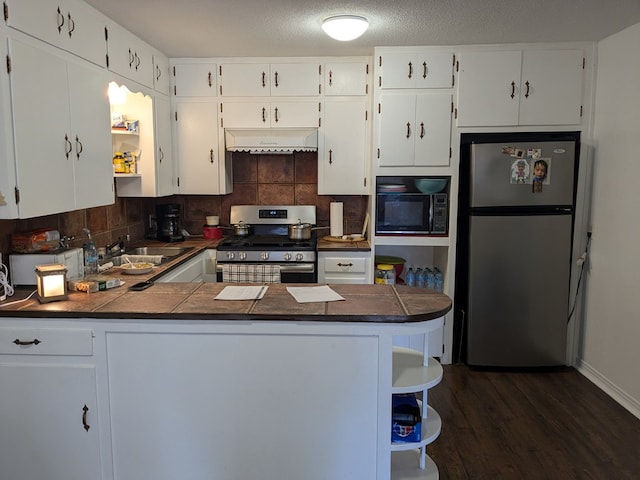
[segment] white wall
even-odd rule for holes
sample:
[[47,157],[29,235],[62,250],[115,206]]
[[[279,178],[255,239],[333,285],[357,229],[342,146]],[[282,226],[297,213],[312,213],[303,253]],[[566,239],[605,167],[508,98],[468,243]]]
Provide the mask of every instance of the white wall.
[[599,42],[594,127],[594,155],[592,208],[591,223],[593,232],[585,286],[584,327],[578,366],[583,373],[640,418],[640,375],[637,370],[640,363],[640,57],[637,52],[640,41],[640,23]]

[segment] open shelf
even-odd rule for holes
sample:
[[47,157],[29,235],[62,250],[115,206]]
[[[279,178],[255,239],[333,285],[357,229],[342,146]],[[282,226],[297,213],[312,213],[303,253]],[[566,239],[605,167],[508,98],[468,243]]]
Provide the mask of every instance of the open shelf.
[[392,442],[391,447],[391,451],[398,451],[413,450],[428,445],[437,439],[441,431],[442,423],[441,418],[437,412],[431,407],[427,405],[427,417],[422,419],[422,425],[421,442]]
[[391,480],[439,480],[439,473],[436,463],[427,455],[425,455],[425,469],[419,468],[419,458],[420,454],[418,450],[410,450],[408,451],[400,451],[392,452],[391,461]]
[[406,393],[410,393],[430,388],[436,385],[441,381],[443,374],[443,368],[437,360],[431,357],[428,358],[428,365],[424,366],[422,352],[402,347],[393,347],[393,361],[392,392],[395,394]]

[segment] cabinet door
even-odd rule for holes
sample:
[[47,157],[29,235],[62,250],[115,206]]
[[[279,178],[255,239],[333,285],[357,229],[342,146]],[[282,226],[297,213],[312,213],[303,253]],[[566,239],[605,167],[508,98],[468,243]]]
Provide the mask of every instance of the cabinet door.
[[172,67],[174,86],[173,94],[177,96],[194,97],[200,96],[205,97],[217,95],[216,72],[216,65],[208,63],[186,63],[184,64],[176,64]]
[[41,216],[75,209],[75,195],[73,171],[74,160],[70,124],[67,64],[63,59],[44,50],[15,39],[9,39],[9,45],[12,67],[10,75],[10,83],[13,111],[17,183],[20,198],[18,206],[22,218]]
[[160,95],[156,95],[154,99],[155,123],[156,159],[156,196],[167,196],[175,193],[175,177],[174,166],[171,143],[171,119],[170,104],[168,99]]
[[414,161],[415,144],[414,139],[417,129],[415,122],[415,111],[416,99],[415,95],[382,95],[380,100],[379,117],[379,166],[402,166],[413,165]]
[[282,64],[272,64],[270,68],[271,74],[271,96],[318,96],[320,92],[320,65],[316,63],[284,63]]
[[87,60],[100,65],[105,66],[106,46],[104,36],[104,23],[99,15],[82,2],[64,1],[54,3],[42,0],[6,0],[7,10],[7,24],[10,26],[58,47],[78,55]]
[[343,63],[335,62],[325,64],[324,71],[324,93],[328,96],[333,96],[342,95],[351,96],[368,95],[368,64],[365,62]]
[[170,90],[169,62],[167,57],[157,52],[153,54],[154,79],[154,88],[157,92],[168,95]]
[[280,128],[291,127],[319,127],[320,108],[319,103],[315,101],[288,101],[286,102],[272,102],[270,106],[271,111],[270,120],[270,126],[273,128],[282,127]]
[[110,112],[107,94],[108,85],[105,73],[92,67],[69,62],[68,67],[70,109],[71,113],[72,139],[74,149],[71,157],[74,164],[74,180],[76,195],[75,208],[87,208],[114,203],[114,189],[112,159],[112,144],[110,130]]
[[368,193],[368,185],[366,181],[367,141],[368,122],[367,101],[325,101],[324,124],[321,130],[320,142],[322,146],[318,156],[319,163],[318,174],[318,194],[361,195]]
[[452,94],[425,94],[416,96],[416,117],[414,130],[415,150],[414,166],[448,166],[450,157]]
[[493,51],[491,52],[465,52],[460,54],[458,93],[458,126],[502,126],[517,125],[520,99],[521,51]]
[[428,52],[397,53],[390,53],[383,55],[381,62],[383,71],[382,75],[381,88],[451,88],[453,84],[453,52]]
[[56,365],[12,364],[2,363],[0,367],[0,382],[3,386],[0,400],[0,478],[28,480],[84,480],[101,478],[101,470],[96,391],[95,367],[87,365]]
[[108,66],[110,70],[127,78],[148,87],[153,88],[153,79],[154,75],[153,66],[153,55],[150,47],[137,37],[125,29],[112,22],[109,22],[108,31],[108,51],[109,59]]
[[281,102],[224,102],[222,109],[222,123],[225,128],[257,128],[318,127],[320,114],[319,102],[314,101],[285,101]]
[[220,94],[227,97],[235,96],[240,97],[265,96],[270,96],[270,70],[268,64],[241,63],[233,64],[222,64],[220,68]]
[[222,125],[226,128],[269,128],[271,123],[270,117],[271,113],[270,103],[266,102],[224,102],[221,109],[222,115]]
[[220,162],[224,160],[219,157],[218,144],[217,117],[217,103],[191,102],[176,102],[177,120],[176,124],[178,148],[178,189],[180,194],[218,194],[220,190],[219,183]]
[[540,50],[538,51],[523,51],[522,78],[519,125],[540,125],[579,124],[581,120],[582,88],[584,71],[583,66],[583,52],[579,50]]

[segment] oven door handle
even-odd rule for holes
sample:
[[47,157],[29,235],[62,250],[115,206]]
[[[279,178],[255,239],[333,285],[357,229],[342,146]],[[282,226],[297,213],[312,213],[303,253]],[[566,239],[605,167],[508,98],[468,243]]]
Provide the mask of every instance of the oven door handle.
[[[313,273],[315,270],[315,265],[312,263],[292,263],[290,264],[279,264],[281,273]],[[216,269],[217,272],[222,272],[223,270],[222,264],[218,263],[217,262]],[[231,263],[234,265],[258,265],[260,264],[248,263]],[[229,263],[226,264],[229,265]]]

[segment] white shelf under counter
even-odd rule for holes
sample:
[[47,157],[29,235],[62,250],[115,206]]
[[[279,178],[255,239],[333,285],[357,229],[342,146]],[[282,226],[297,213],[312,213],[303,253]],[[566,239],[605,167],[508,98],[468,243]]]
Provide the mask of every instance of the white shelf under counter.
[[439,472],[437,466],[433,460],[427,454],[425,461],[425,469],[419,468],[419,452],[416,450],[410,450],[408,451],[397,451],[392,453],[391,460],[391,480],[439,480]]
[[431,388],[439,383],[443,376],[443,369],[440,363],[434,357],[428,357],[427,365],[424,365],[423,356],[422,352],[408,348],[393,346],[393,364],[392,391],[394,394],[411,393],[425,389]]

